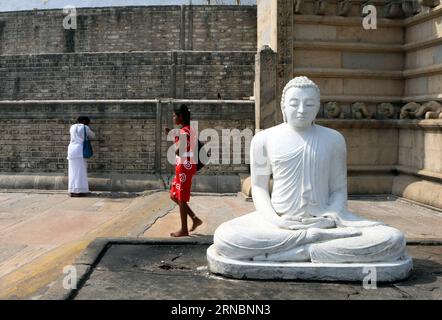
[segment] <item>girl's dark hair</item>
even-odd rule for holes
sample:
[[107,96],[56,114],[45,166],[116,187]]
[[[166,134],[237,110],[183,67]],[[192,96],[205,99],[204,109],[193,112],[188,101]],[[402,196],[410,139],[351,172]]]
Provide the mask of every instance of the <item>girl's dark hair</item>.
[[174,106],[174,112],[177,116],[182,115],[184,124],[189,125],[190,125],[190,120],[191,114],[189,110],[188,109],[187,105],[183,104],[179,105],[178,107],[178,105]]
[[88,125],[90,124],[90,118],[85,116],[81,116],[79,117],[78,117],[77,121],[78,123],[82,123]]

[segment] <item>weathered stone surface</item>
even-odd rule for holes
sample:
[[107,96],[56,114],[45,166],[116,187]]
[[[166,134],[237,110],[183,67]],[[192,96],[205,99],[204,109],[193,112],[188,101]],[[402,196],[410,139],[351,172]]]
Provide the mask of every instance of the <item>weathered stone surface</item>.
[[[280,71],[293,60],[292,77],[312,74],[311,78],[319,85],[322,94],[327,96],[323,103],[334,101],[339,105],[341,110],[339,118],[350,119],[356,115],[350,106],[356,102],[364,103],[374,119],[383,119],[378,108],[383,103],[391,103],[393,108],[393,119],[398,119],[401,107],[411,101],[422,105],[431,101],[440,101],[440,93],[442,89],[441,71],[442,51],[439,41],[441,36],[441,10],[422,8],[422,12],[411,17],[398,19],[378,19],[377,29],[367,30],[362,29],[361,10],[364,2],[355,3],[347,13],[350,18],[336,17],[336,3],[330,3],[322,16],[315,15],[315,1],[308,0],[296,5],[293,27],[284,15],[263,15],[258,21],[258,37],[264,33],[262,28],[269,28],[274,43],[278,44],[275,51],[284,53],[284,61],[280,61]],[[417,174],[422,178],[441,184],[440,151],[440,126],[431,128],[419,127],[388,130],[379,130],[374,121],[362,131],[356,125],[342,126],[337,128],[346,138],[348,145],[348,162],[355,167],[349,174],[349,189],[351,193],[390,192],[394,170],[403,171],[405,166],[408,173]],[[411,192],[407,192],[414,200],[435,203],[428,195]],[[408,15],[418,12],[416,7],[410,8],[411,2],[396,5],[400,12],[404,7]],[[287,81],[288,73],[279,72],[276,84]],[[269,1],[262,0],[258,4],[258,10],[269,7]],[[393,171],[380,167],[387,164],[396,166]],[[280,119],[268,116],[267,120],[276,124]],[[261,110],[261,114],[272,114],[272,108]],[[287,55],[287,48],[293,45],[293,56]],[[320,117],[328,117],[323,106],[320,112]],[[276,13],[285,7],[270,7]],[[369,170],[361,169],[368,164],[373,167]],[[335,127],[334,121],[329,121],[326,125]],[[381,12],[382,6],[375,3],[376,8]],[[292,28],[293,32],[289,34],[286,28]],[[411,185],[409,190],[419,190]],[[375,131],[380,135],[374,139]],[[368,73],[363,70],[373,71]]]
[[[408,279],[392,284],[377,283],[377,289],[373,290],[364,289],[361,282],[331,283],[323,282],[238,280],[219,277],[208,273],[205,252],[208,244],[190,244],[180,243],[165,245],[145,243],[143,244],[116,244],[111,246],[74,298],[79,300],[86,299],[197,299],[241,299],[252,300],[257,299],[290,300],[305,299],[309,300],[328,299],[338,300],[369,299],[438,299],[442,297],[440,271],[442,259],[440,246],[425,247],[421,246],[408,247],[416,265]],[[427,261],[428,254],[432,256],[431,261]]]
[[342,52],[342,67],[344,68],[357,69],[386,70],[401,70],[403,67],[403,55],[400,53],[378,53],[356,52]]
[[[93,141],[94,155],[89,161],[89,172],[93,190],[141,191],[152,188],[148,181],[157,179],[148,176],[160,172],[173,174],[173,167],[168,164],[166,157],[168,148],[173,143],[165,139],[164,129],[172,119],[172,112],[166,103],[161,104],[158,121],[155,103],[96,103],[92,102],[81,105],[74,103],[44,103],[26,104],[14,103],[2,105],[0,111],[1,118],[0,141],[3,151],[0,155],[0,188],[20,188],[61,189],[67,187],[67,146],[69,142],[69,127],[79,115],[86,114],[92,118],[92,127],[98,138]],[[250,130],[253,134],[254,124],[254,108],[253,103],[247,104],[188,104],[192,111],[193,120],[198,121],[199,131],[209,128],[215,129],[221,139],[223,129]],[[242,164],[209,164],[199,174],[203,175],[221,170],[227,174],[248,173],[248,168],[245,162],[245,146],[241,151]],[[223,150],[231,157],[235,150]],[[234,190],[239,191],[239,182],[236,182]],[[161,128],[156,128],[159,121]],[[157,156],[160,167],[156,164]],[[227,190],[233,185],[229,183]]]
[[430,181],[408,174],[402,174],[394,178],[392,193],[395,195],[403,197],[417,202],[422,203],[438,208],[442,208],[442,188],[441,184],[436,182]]
[[[92,190],[107,190],[139,191],[152,188],[147,175],[173,172],[173,165],[166,162],[166,153],[170,143],[163,134],[164,126],[172,127],[172,109],[166,103],[160,104],[160,111],[156,102],[128,103],[127,99],[185,98],[192,99],[233,99],[242,100],[253,95],[254,53],[256,46],[256,6],[145,6],[141,7],[96,8],[78,9],[77,29],[65,31],[62,27],[64,15],[62,10],[42,10],[0,14],[0,77],[4,80],[0,88],[0,100],[42,100],[37,104],[21,103],[2,104],[0,114],[2,120],[0,170],[7,175],[1,177],[0,187],[55,189],[65,188],[67,169],[66,150],[69,139],[69,127],[80,114],[90,116],[98,138],[93,144],[95,155],[89,162]],[[254,128],[253,101],[249,105],[223,104],[189,104],[194,120],[199,121],[199,129],[212,128],[217,130],[233,128],[241,130]],[[214,165],[203,169],[204,173],[223,171],[235,175],[249,171],[245,163],[238,165]],[[232,182],[215,190],[240,189]],[[82,104],[75,101],[46,102],[46,100],[85,100],[90,100]],[[111,99],[122,102],[96,102]]]
[[215,51],[250,50],[256,50],[256,6],[225,6],[221,7],[209,6],[133,6],[131,7],[92,8],[78,8],[77,29],[72,32],[72,43],[68,45],[63,27],[63,20],[65,16],[62,9],[54,10],[25,11],[18,13],[0,13],[1,26],[0,31],[0,54],[53,53],[62,53],[69,50],[75,52],[109,52],[132,51],[202,50]]
[[265,46],[259,49],[261,50],[255,55],[255,94],[254,92],[255,100],[255,129],[263,129],[272,125],[280,111],[279,110],[279,105],[276,100],[277,95],[276,86],[276,82],[277,74],[276,70],[277,66],[277,55],[269,46]]
[[[254,59],[254,52],[228,51],[211,51],[159,52],[142,52],[92,53],[24,55],[0,55],[0,77],[5,80],[0,89],[0,100],[36,100],[129,99],[181,98],[196,99],[218,99],[218,93],[225,99],[242,99],[253,95]],[[181,94],[177,94],[182,84],[186,89]]]

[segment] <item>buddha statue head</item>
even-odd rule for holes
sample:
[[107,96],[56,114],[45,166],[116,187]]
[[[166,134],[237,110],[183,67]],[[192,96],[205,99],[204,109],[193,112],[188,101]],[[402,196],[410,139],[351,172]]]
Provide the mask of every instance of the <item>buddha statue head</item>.
[[320,108],[320,91],[318,86],[308,78],[304,76],[300,76],[294,78],[286,84],[283,90],[281,100],[281,106],[284,122],[295,128],[303,129],[311,126]]

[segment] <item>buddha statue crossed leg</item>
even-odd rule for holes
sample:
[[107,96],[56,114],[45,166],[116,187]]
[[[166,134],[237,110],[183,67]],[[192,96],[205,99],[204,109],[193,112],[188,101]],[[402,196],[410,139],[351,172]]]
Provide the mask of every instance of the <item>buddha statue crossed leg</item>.
[[[259,132],[253,137],[250,148],[252,195],[256,211],[226,222],[219,226],[214,235],[214,244],[209,250],[222,257],[240,261],[338,263],[362,263],[399,261],[406,256],[404,235],[398,230],[379,222],[365,220],[347,211],[346,145],[343,136],[335,130],[317,125],[313,122],[320,108],[320,94],[317,85],[306,77],[295,77],[284,87],[281,103],[284,123]],[[274,179],[271,193],[269,189],[270,176]]]

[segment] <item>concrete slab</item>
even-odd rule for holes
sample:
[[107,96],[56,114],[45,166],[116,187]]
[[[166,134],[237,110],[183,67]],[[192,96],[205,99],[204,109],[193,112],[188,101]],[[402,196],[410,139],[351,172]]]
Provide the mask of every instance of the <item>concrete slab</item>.
[[[219,277],[208,272],[206,254],[209,244],[202,242],[171,241],[139,240],[122,239],[118,242],[113,239],[101,257],[97,257],[96,265],[85,275],[84,282],[70,297],[78,300],[89,299],[137,299],[162,300],[189,299],[193,300],[240,299],[282,299],[287,300],[306,299],[310,300],[331,299],[442,299],[442,246],[409,246],[408,250],[414,258],[414,269],[409,279],[393,284],[378,283],[376,289],[364,289],[361,282],[332,283],[289,281],[238,280]],[[432,260],[428,260],[428,254],[432,255]]]

